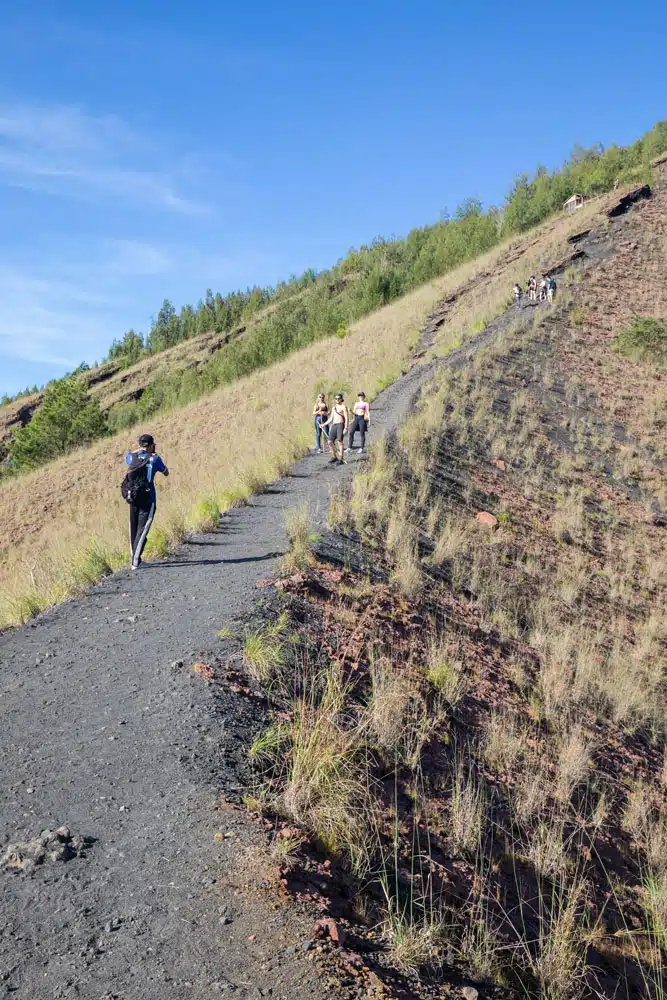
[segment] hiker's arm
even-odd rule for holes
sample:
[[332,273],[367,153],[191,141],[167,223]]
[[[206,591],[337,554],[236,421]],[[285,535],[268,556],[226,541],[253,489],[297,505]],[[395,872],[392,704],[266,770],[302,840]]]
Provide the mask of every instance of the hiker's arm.
[[368,428],[370,425],[370,404],[367,405],[366,416],[366,421]]

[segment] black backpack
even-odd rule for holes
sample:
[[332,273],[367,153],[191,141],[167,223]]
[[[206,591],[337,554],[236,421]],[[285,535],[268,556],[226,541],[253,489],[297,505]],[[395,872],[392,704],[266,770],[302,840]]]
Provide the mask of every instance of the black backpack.
[[120,486],[122,498],[129,504],[138,504],[147,503],[150,496],[150,483],[148,477],[148,468],[150,456],[133,455],[130,466]]

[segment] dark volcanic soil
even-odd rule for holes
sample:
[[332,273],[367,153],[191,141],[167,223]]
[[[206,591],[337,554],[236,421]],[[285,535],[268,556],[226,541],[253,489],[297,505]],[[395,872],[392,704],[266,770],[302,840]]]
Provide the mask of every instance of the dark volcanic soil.
[[[0,994],[29,998],[209,999],[231,990],[236,997],[311,997],[332,995],[309,962],[284,951],[313,927],[296,910],[235,894],[234,853],[261,838],[261,831],[228,807],[214,808],[221,785],[229,786],[240,758],[238,710],[233,729],[221,724],[204,680],[189,668],[215,650],[220,625],[245,617],[258,595],[254,584],[274,571],[276,557],[284,550],[283,510],[307,501],[315,525],[325,522],[330,487],[352,476],[358,455],[345,468],[329,466],[326,457],[310,456],[245,507],[226,514],[217,532],[193,539],[170,561],[145,565],[139,573],[121,572],[99,584],[88,597],[53,609],[23,629],[0,637],[1,702],[0,757],[2,769],[0,855],[8,843],[31,841],[45,829],[67,825],[73,834],[94,839],[80,857],[46,862],[32,871],[0,870]],[[401,420],[430,370],[423,365],[412,370],[380,396],[374,405],[373,438],[392,429]],[[232,829],[237,836],[215,840]]]

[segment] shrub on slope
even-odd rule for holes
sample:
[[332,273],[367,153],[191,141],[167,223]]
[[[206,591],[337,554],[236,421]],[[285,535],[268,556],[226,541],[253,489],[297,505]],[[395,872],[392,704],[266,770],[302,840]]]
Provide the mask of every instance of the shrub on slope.
[[620,332],[614,340],[614,346],[618,353],[635,361],[651,363],[661,366],[667,366],[667,326],[656,319],[651,317],[636,317],[634,321],[629,328]]
[[85,384],[72,374],[67,378],[55,381],[47,387],[42,405],[28,425],[16,431],[9,448],[9,463],[11,471],[20,471],[33,468],[72,449],[77,446],[103,436],[106,432],[106,418],[100,409],[99,402],[90,400]]

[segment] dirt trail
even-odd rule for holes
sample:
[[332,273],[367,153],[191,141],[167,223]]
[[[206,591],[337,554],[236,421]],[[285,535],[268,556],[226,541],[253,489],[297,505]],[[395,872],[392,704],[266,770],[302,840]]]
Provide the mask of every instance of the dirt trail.
[[[294,908],[273,910],[267,900],[242,898],[234,893],[234,851],[258,837],[252,824],[215,806],[220,787],[219,765],[233,752],[233,739],[215,714],[205,683],[174,663],[215,648],[219,626],[247,614],[257,596],[256,581],[270,575],[285,544],[283,510],[307,501],[315,525],[325,523],[330,487],[354,475],[357,455],[346,467],[331,467],[323,456],[309,456],[247,506],[226,514],[216,532],[194,538],[169,561],[145,565],[139,573],[121,572],[103,581],[86,597],[53,609],[21,630],[0,636],[0,762],[2,769],[0,845],[32,839],[44,829],[66,824],[75,834],[95,839],[83,856],[45,864],[31,872],[0,871],[0,996],[140,1000],[207,1000],[231,991],[235,997],[324,997],[332,993],[317,977],[312,964],[285,950],[304,929]],[[378,397],[373,409],[373,439],[397,427],[431,369],[417,366]],[[231,830],[235,835],[219,842],[214,838]]]

